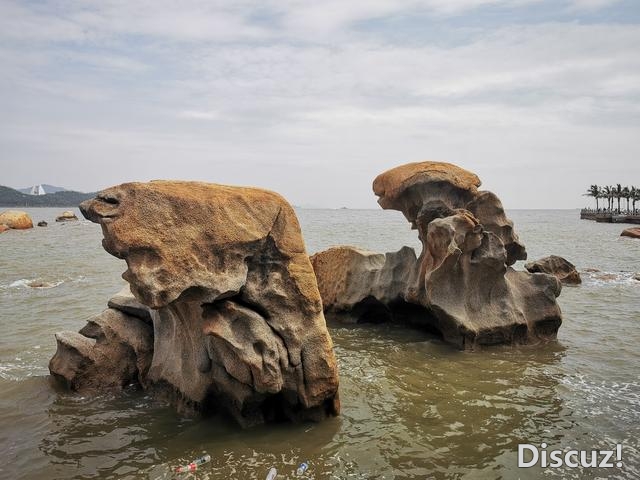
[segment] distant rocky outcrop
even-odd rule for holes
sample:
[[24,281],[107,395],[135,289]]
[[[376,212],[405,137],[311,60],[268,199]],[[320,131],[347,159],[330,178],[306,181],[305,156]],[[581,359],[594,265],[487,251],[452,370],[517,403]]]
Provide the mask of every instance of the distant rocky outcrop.
[[28,229],[33,228],[33,223],[31,218],[28,213],[23,211],[13,210],[7,210],[0,213],[0,223],[5,225],[11,229]]
[[631,227],[626,229],[621,232],[620,236],[623,236],[633,238],[640,238],[640,227]]
[[57,333],[58,349],[50,364],[51,373],[76,390],[111,388],[134,382],[152,391],[170,395],[182,407],[203,411],[227,411],[243,426],[274,420],[320,419],[339,413],[337,366],[315,278],[294,211],[280,195],[264,190],[189,182],[154,181],[146,184],[132,183],[110,188],[80,206],[83,216],[103,226],[103,247],[111,254],[126,261],[128,268],[123,275],[133,293],[122,292],[108,301],[109,309],[78,333]]
[[581,284],[582,282],[580,275],[573,264],[562,257],[554,255],[551,255],[525,264],[525,269],[532,273],[543,273],[553,275],[564,284],[574,285]]
[[313,255],[312,260],[326,312],[340,314],[359,321],[403,321],[440,333],[445,340],[461,348],[473,348],[480,345],[533,343],[555,338],[561,322],[561,312],[556,300],[561,290],[560,282],[554,276],[517,271],[511,267],[516,261],[526,259],[526,250],[514,231],[512,223],[506,216],[500,200],[491,192],[479,191],[480,181],[476,175],[451,164],[435,162],[423,162],[404,165],[385,172],[374,180],[373,189],[382,208],[400,210],[418,233],[423,247],[419,256],[408,246],[395,253],[377,254],[352,247],[338,247]]
[[60,214],[60,215],[56,217],[55,221],[58,222],[78,221],[78,217],[71,211],[65,211]]

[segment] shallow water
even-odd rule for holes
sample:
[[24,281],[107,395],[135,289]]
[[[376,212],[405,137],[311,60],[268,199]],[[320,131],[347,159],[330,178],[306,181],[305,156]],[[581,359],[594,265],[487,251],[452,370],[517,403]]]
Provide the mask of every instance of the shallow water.
[[[100,227],[85,221],[63,224],[52,222],[59,209],[29,209],[35,222],[46,219],[50,227],[0,234],[0,478],[50,479],[55,478],[174,478],[170,469],[206,452],[213,458],[196,473],[175,478],[264,479],[272,465],[280,472],[277,478],[291,478],[299,462],[308,461],[310,466],[305,478],[465,479],[532,478],[640,478],[640,282],[632,278],[640,269],[640,240],[618,237],[623,227],[578,220],[578,211],[514,211],[509,213],[532,259],[551,253],[565,256],[581,270],[595,268],[601,272],[584,272],[581,287],[565,287],[559,300],[565,316],[558,341],[542,347],[498,347],[479,352],[460,352],[421,331],[390,325],[330,326],[340,367],[342,416],[319,424],[265,426],[243,431],[221,418],[182,418],[170,407],[136,390],[90,398],[58,390],[49,380],[47,365],[55,350],[54,332],[67,329],[77,331],[86,320],[106,307],[106,300],[124,284],[120,277],[125,264],[102,251]],[[373,210],[297,210],[310,253],[336,244],[352,244],[378,251],[396,250],[406,244],[417,247],[417,239],[400,213]],[[610,449],[621,442],[623,467],[608,469],[517,469],[517,444],[543,442],[551,449]]]

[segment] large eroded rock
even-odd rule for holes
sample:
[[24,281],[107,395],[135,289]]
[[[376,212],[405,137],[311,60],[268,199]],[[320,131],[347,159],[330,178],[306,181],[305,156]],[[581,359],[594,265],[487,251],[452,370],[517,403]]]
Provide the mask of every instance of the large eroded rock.
[[[265,190],[190,182],[155,181],[148,183],[130,183],[107,189],[79,206],[84,216],[102,226],[104,247],[109,253],[125,260],[128,267],[122,277],[129,283],[133,297],[124,290],[109,301],[109,307],[144,324],[152,323],[153,350],[148,368],[138,355],[131,355],[116,377],[130,381],[135,365],[141,386],[171,394],[179,403],[202,411],[225,410],[244,426],[271,420],[320,419],[339,412],[337,367],[331,340],[327,330],[315,276],[305,249],[299,225],[293,209],[281,196]],[[98,367],[88,369],[77,365],[111,365],[93,345],[94,335],[82,335],[76,334],[58,335],[58,351],[51,363],[52,374],[64,377],[75,389],[101,383]],[[65,361],[69,351],[84,361]],[[107,377],[106,385],[118,383]]]
[[462,348],[491,344],[531,343],[554,338],[561,323],[561,313],[556,301],[561,289],[560,283],[554,276],[516,271],[511,266],[518,260],[526,259],[526,250],[513,229],[513,224],[506,216],[500,200],[491,192],[479,191],[480,181],[476,175],[452,164],[433,162],[420,162],[401,166],[383,173],[374,180],[373,188],[383,208],[400,210],[418,232],[423,250],[418,257],[409,247],[384,255],[361,251],[353,247],[338,247],[313,255],[312,260],[326,312],[344,314],[358,321],[402,320],[438,332],[448,341]]

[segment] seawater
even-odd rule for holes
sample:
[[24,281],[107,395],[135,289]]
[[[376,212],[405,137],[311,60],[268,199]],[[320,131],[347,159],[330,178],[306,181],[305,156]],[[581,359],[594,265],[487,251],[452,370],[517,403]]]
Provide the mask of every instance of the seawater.
[[[210,479],[264,479],[271,467],[277,468],[279,478],[292,478],[299,463],[308,462],[307,479],[433,479],[640,478],[640,282],[632,278],[640,269],[640,240],[618,237],[624,226],[581,221],[577,211],[509,211],[532,259],[553,253],[566,257],[582,271],[584,285],[564,288],[559,300],[565,317],[557,341],[540,347],[500,347],[464,353],[421,331],[394,325],[329,326],[340,367],[342,415],[319,424],[269,425],[242,431],[223,417],[195,418],[179,416],[173,408],[136,390],[90,397],[59,390],[49,379],[47,365],[55,350],[54,332],[78,329],[106,307],[106,300],[124,284],[120,276],[126,264],[102,251],[100,226],[84,221],[57,225],[53,220],[60,209],[28,209],[34,221],[47,220],[50,226],[26,231],[11,231],[0,235],[0,479],[110,478],[175,479],[172,469],[208,452],[213,459],[189,478]],[[419,247],[416,235],[399,212],[375,210],[297,210],[309,253],[344,243],[382,252],[396,250],[405,245]],[[611,449],[622,443],[622,469],[517,468],[518,443],[544,444],[550,449]]]

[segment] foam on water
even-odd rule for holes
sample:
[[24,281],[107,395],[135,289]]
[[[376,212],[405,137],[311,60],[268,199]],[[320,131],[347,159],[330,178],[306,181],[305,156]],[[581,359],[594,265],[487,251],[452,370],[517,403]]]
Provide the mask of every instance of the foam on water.
[[635,286],[640,288],[640,273],[624,271],[601,271],[585,270],[580,273],[584,285],[591,286],[600,286],[623,285]]
[[27,278],[23,278],[12,281],[7,284],[0,284],[0,290],[13,289],[49,289],[57,287],[66,282],[74,283],[78,283],[86,281],[85,276],[80,275],[73,278],[67,277],[55,279],[48,279],[43,277]]

